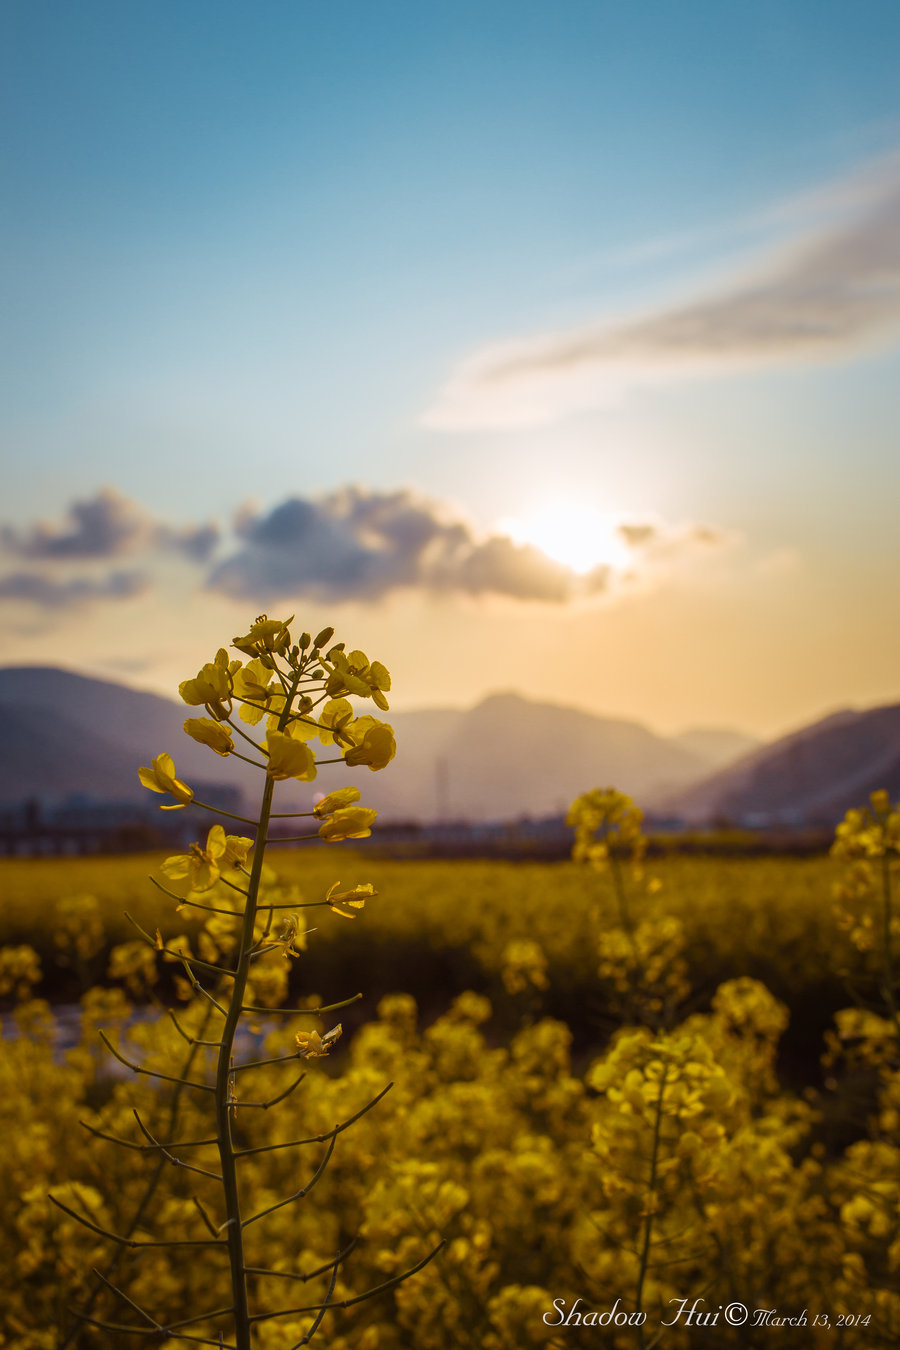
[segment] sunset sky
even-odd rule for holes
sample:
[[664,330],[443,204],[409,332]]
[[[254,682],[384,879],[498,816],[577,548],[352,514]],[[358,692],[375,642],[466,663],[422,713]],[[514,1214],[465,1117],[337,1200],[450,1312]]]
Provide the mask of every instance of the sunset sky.
[[900,700],[900,417],[900,7],[895,0],[652,0],[630,5],[617,0],[290,0],[78,0],[5,0],[0,8],[2,340],[0,572],[4,664],[56,664],[167,693],[262,611],[315,631],[326,624],[393,670],[396,707],[468,706],[489,692],[508,689],[671,731],[712,724],[773,736],[839,707]]

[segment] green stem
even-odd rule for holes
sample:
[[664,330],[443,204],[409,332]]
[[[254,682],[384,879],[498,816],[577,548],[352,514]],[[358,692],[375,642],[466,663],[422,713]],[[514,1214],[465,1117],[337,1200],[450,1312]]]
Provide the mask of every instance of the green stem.
[[231,1081],[233,1049],[251,963],[250,959],[267,831],[274,790],[274,780],[267,776],[259,815],[257,838],[243,919],[240,945],[231,1000],[226,1018],[217,1064],[215,1091],[216,1126],[225,1206],[232,1287],[236,1344],[239,1350],[250,1350],[251,1326],[246,1284],[241,1212],[232,1128],[232,1107],[229,1090]]
[[885,852],[882,857],[883,921],[885,999],[896,1033],[900,1038],[900,1016],[896,1002],[892,947],[892,890],[889,854]]
[[[648,1268],[652,1237],[655,1198],[663,1112],[663,1102],[668,1068],[664,1068],[660,1083],[652,1146],[650,1174],[648,1184],[648,1198],[640,1262],[635,1297],[635,1310],[641,1313],[644,1285]],[[642,1350],[646,1343],[643,1326],[638,1329],[638,1343]]]
[[628,937],[633,951],[635,947],[634,927],[628,907],[624,883],[622,876],[620,863],[614,851],[613,846],[609,846],[609,864],[619,912],[620,922]]
[[[243,1245],[242,1221],[232,1124],[234,1107],[230,1090],[233,1079],[233,1047],[242,1012],[254,946],[254,931],[266,844],[274,793],[275,780],[267,775],[261,802],[253,859],[249,878],[231,999],[226,1018],[217,1062],[215,1092],[216,1127],[226,1214],[227,1236],[231,1273],[236,1350],[251,1350],[251,1326]],[[279,722],[279,731],[288,717],[299,679],[299,672],[292,681]]]

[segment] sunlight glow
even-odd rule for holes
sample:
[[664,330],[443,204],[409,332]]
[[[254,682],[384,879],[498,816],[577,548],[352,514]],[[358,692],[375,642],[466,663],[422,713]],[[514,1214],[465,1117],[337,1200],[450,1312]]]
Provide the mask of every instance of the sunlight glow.
[[629,559],[628,551],[617,530],[615,521],[586,506],[562,502],[552,504],[527,516],[503,519],[497,526],[518,543],[527,543],[539,549],[549,557],[580,574],[585,574],[600,566],[624,567]]

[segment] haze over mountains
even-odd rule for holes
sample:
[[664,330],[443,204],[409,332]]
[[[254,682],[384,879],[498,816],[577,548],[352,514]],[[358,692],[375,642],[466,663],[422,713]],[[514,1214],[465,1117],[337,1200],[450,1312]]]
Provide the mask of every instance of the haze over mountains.
[[[672,792],[699,780],[754,742],[733,732],[703,730],[667,739],[634,722],[609,719],[507,693],[492,695],[470,710],[440,709],[390,713],[399,746],[396,760],[387,772],[324,770],[313,785],[288,784],[283,795],[292,804],[307,806],[314,793],[351,780],[361,787],[365,800],[393,819],[503,819],[525,814],[544,815],[564,810],[573,797],[588,787],[613,784],[643,800]],[[183,734],[184,717],[201,712],[156,695],[49,667],[0,668],[0,725],[6,770],[0,781],[0,801],[10,803],[33,797],[55,802],[75,793],[103,800],[150,800],[137,780],[137,766],[164,750],[173,755],[178,773],[193,785],[219,782],[244,789],[251,801],[257,790],[255,770],[236,759],[225,760]]]
[[[746,824],[832,822],[878,786],[900,797],[900,705],[832,715],[768,746],[733,731],[701,728],[666,738],[633,721],[600,717],[571,708],[528,700],[515,693],[497,693],[468,710],[438,709],[389,713],[399,745],[396,760],[387,771],[324,769],[314,784],[288,783],[280,794],[286,809],[308,809],[315,794],[352,781],[387,820],[499,820],[561,813],[576,794],[592,787],[613,785],[633,795],[642,805],[700,824],[722,817]],[[137,781],[137,767],[164,750],[173,755],[177,771],[207,800],[216,800],[216,783],[241,789],[251,803],[258,793],[258,772],[235,758],[223,759],[183,734],[184,717],[201,712],[156,695],[49,667],[0,667],[0,734],[5,772],[0,778],[0,803],[10,804],[33,798],[55,804],[76,793],[99,801],[153,802]]]

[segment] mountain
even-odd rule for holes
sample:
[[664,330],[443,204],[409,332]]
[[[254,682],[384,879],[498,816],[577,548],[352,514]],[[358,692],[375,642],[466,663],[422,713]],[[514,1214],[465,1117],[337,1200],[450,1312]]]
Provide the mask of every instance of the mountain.
[[[416,814],[425,818],[504,819],[526,814],[537,816],[562,812],[576,795],[592,787],[613,785],[640,798],[695,780],[706,772],[707,762],[635,722],[598,717],[575,709],[530,700],[511,692],[491,695],[471,709],[443,722],[443,737],[433,737],[426,751],[419,739],[427,727],[412,721],[418,714],[400,714],[394,719],[398,742],[398,761],[419,784],[412,800],[403,774],[384,782],[385,806],[394,791],[416,805]],[[391,815],[401,811],[400,799],[391,803]]]
[[698,727],[690,729],[670,738],[675,743],[707,763],[711,771],[720,769],[759,748],[762,744],[759,739],[730,729]]
[[59,669],[46,667],[0,667],[0,734],[5,772],[0,779],[0,803],[19,802],[30,796],[56,802],[74,793],[102,800],[149,801],[148,795],[138,782],[137,767],[150,764],[153,756],[167,750],[173,756],[179,775],[210,788],[217,783],[247,788],[251,769],[237,762],[238,775],[232,774],[232,767],[184,734],[183,722],[192,711],[163,697]]
[[[387,772],[324,770],[314,785],[286,784],[281,793],[285,809],[308,809],[313,793],[348,781],[358,784],[366,801],[393,819],[497,819],[562,812],[575,795],[592,787],[614,785],[642,800],[676,790],[705,776],[716,760],[629,721],[611,719],[506,693],[492,695],[470,710],[438,709],[390,713],[399,745],[396,761]],[[0,725],[6,770],[0,781],[0,803],[20,802],[28,796],[57,801],[75,792],[100,800],[150,801],[137,779],[137,767],[164,750],[173,755],[177,772],[203,794],[213,794],[216,782],[240,788],[252,802],[258,790],[258,773],[237,759],[223,760],[182,733],[185,716],[200,713],[172,700],[53,667],[0,667]]]
[[843,710],[748,754],[731,766],[669,798],[668,806],[690,822],[703,823],[720,817],[746,824],[834,824],[851,807],[863,803],[874,789],[886,788],[895,801],[900,795],[900,703],[863,711]]

